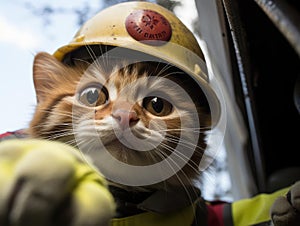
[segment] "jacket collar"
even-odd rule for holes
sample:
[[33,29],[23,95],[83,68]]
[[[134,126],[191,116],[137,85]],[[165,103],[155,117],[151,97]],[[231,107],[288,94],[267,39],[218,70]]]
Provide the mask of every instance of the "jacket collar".
[[114,197],[116,201],[117,205],[117,211],[116,218],[125,217],[137,214],[144,212],[152,212],[162,214],[166,214],[174,212],[189,206],[202,197],[199,189],[195,187],[184,187],[178,186],[167,190],[160,190],[153,192],[137,192],[127,191],[123,189],[114,186],[110,186],[110,190]]

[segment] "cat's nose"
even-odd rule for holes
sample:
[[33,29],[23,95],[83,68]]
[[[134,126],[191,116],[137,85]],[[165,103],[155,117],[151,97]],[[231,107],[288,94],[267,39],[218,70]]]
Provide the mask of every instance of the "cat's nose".
[[136,112],[134,111],[130,111],[123,109],[116,109],[112,114],[113,118],[115,118],[118,122],[120,126],[123,130],[127,128],[128,128],[136,123],[139,119]]

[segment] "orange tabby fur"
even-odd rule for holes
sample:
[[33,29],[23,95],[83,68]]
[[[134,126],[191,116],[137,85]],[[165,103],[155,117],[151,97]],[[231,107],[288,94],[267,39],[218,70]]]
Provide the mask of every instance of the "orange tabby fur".
[[[88,71],[88,63],[77,62],[75,66],[68,66],[58,61],[52,56],[46,53],[38,53],[35,58],[33,72],[34,70],[34,83],[36,90],[38,104],[33,118],[30,124],[29,132],[32,137],[54,140],[59,140],[70,144],[76,146],[75,134],[79,131],[74,131],[73,124],[85,125],[83,121],[94,122],[96,126],[100,125],[102,120],[111,117],[113,109],[118,108],[121,102],[118,98],[124,100],[119,96],[124,96],[124,93],[120,94],[121,90],[128,85],[134,87],[135,81],[152,76],[165,77],[170,79],[185,88],[195,103],[199,113],[198,118],[201,124],[201,129],[197,127],[195,133],[199,136],[198,145],[192,157],[184,167],[177,174],[160,184],[149,187],[156,189],[162,186],[183,184],[185,185],[192,184],[192,180],[198,175],[198,165],[203,155],[203,152],[206,147],[205,140],[205,131],[209,130],[210,122],[209,109],[200,91],[195,93],[197,87],[191,79],[186,76],[181,76],[173,67],[162,65],[149,66],[149,64],[137,63],[133,65],[119,69],[114,67],[112,70],[102,70],[100,64]],[[167,138],[164,142],[169,148],[163,150],[163,154],[159,155],[150,151],[146,152],[139,152],[126,147],[116,139],[107,143],[106,147],[114,157],[121,161],[135,165],[149,165],[161,160],[162,156],[168,156],[176,146],[176,139],[173,137],[178,137],[185,132],[178,129],[181,127],[181,122],[174,112],[172,117],[167,115],[159,118],[164,121],[170,130],[167,134],[172,141]],[[81,104],[76,101],[79,91],[83,89],[86,84],[99,82],[100,78],[102,85],[115,88],[112,94],[115,99],[102,106],[88,107]],[[139,123],[140,121],[148,132],[151,119],[157,118],[151,115],[138,101],[132,104],[132,110],[136,113]],[[92,142],[93,137],[89,137],[89,141],[82,139],[78,142]],[[147,136],[136,131],[132,133],[137,136]],[[162,87],[164,92],[168,92],[169,87]],[[84,128],[90,128],[87,126],[80,126],[85,133]],[[104,139],[108,140],[113,135],[109,135]],[[135,124],[130,127],[134,130]],[[101,130],[97,132],[101,135]],[[102,76],[98,77],[99,72]]]

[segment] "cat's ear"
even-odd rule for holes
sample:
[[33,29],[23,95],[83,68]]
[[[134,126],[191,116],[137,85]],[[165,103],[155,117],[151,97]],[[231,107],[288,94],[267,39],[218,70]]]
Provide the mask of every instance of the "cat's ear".
[[59,77],[60,77],[65,68],[66,67],[53,56],[45,52],[41,52],[35,55],[33,66],[33,77],[36,94],[37,100],[38,102],[42,102],[49,94],[49,91],[53,89],[57,86],[59,81]]

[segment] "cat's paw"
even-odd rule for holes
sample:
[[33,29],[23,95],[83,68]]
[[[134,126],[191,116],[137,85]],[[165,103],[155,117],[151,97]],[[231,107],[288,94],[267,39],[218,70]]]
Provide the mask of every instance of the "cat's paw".
[[81,156],[77,150],[61,143],[55,142],[36,140],[11,140],[0,143],[0,225],[7,226],[15,225],[22,226],[59,226],[63,225],[74,226],[107,226],[114,213],[115,205],[112,197],[108,190],[105,179],[89,165],[82,161]]
[[277,198],[272,206],[271,211],[271,216],[274,226],[299,226],[300,224],[300,181],[293,185],[288,193],[285,197],[281,197]]

